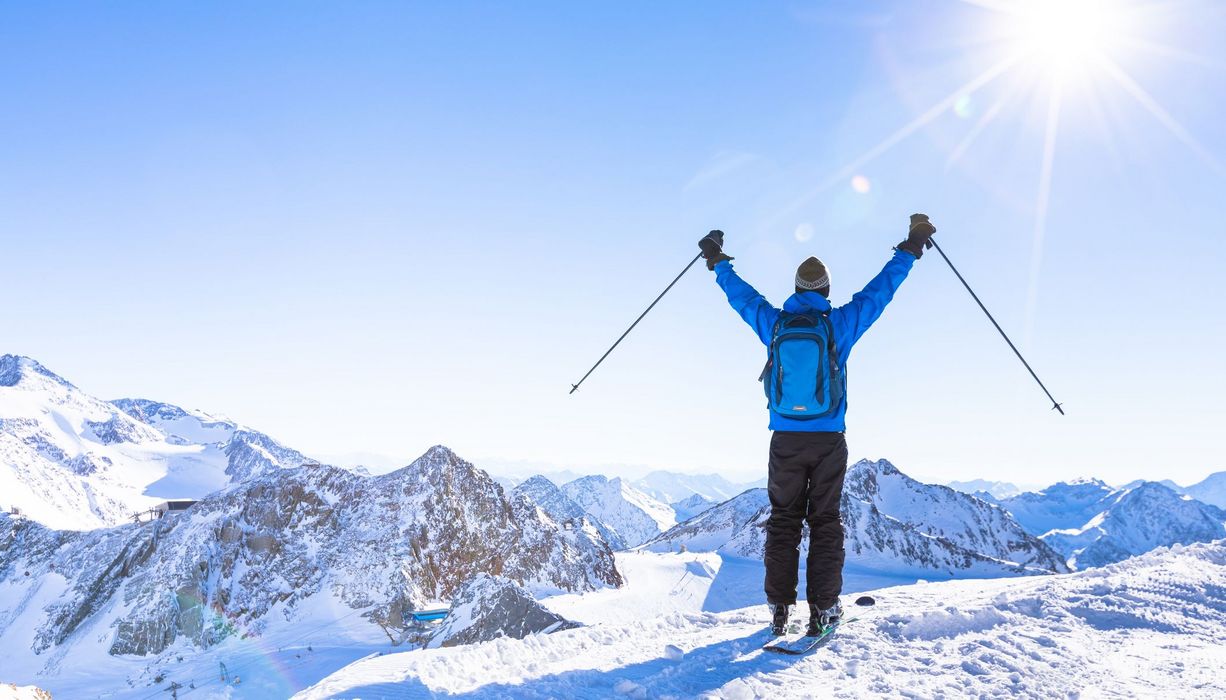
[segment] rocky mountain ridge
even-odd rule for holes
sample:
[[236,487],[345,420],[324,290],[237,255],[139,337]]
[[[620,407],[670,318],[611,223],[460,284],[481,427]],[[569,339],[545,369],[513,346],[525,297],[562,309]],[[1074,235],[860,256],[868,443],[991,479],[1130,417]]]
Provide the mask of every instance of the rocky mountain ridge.
[[[908,478],[887,461],[861,461],[848,468],[841,507],[845,527],[848,563],[868,570],[934,576],[998,576],[1067,572],[1066,564],[1049,546],[1027,533],[1002,509],[944,486],[925,485]],[[716,551],[735,556],[762,558],[765,542],[765,526],[771,508],[764,488],[744,493],[673,528],[644,545],[651,551],[673,551],[683,545],[690,551]],[[807,550],[807,531],[802,542],[802,558]]]
[[507,494],[488,475],[439,445],[406,468],[378,477],[362,477],[337,468],[318,465],[272,471],[204,498],[186,511],[152,522],[81,532],[53,530],[25,518],[0,515],[0,647],[29,661],[54,650],[53,659],[74,646],[104,644],[113,655],[152,655],[176,645],[204,650],[232,636],[260,636],[269,625],[292,622],[307,608],[338,616],[358,615],[394,641],[412,637],[411,611],[446,603],[468,580],[479,574],[499,575],[536,594],[587,591],[623,583],[608,545],[593,527],[564,527],[527,498]]

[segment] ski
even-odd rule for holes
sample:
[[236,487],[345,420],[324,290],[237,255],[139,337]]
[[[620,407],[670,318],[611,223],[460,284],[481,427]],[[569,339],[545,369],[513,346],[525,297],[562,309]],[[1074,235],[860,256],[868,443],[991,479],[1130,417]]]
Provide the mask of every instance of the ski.
[[762,647],[765,651],[789,655],[801,655],[828,641],[838,627],[858,620],[859,616],[840,621],[826,627],[818,635],[812,636],[807,635],[796,639],[784,641]]
[[[822,629],[817,635],[807,635],[794,639],[779,641],[762,646],[765,651],[790,655],[801,655],[828,641],[838,627],[860,619],[864,615],[858,615],[839,621]],[[854,604],[861,607],[870,607],[876,604],[875,598],[866,595],[859,597]]]

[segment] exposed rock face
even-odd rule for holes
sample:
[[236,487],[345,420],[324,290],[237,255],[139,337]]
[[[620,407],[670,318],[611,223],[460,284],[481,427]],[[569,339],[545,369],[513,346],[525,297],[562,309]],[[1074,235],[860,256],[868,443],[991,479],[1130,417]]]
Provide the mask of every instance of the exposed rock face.
[[573,528],[594,528],[613,550],[625,549],[625,542],[618,534],[610,529],[568,497],[551,481],[544,476],[536,475],[522,482],[511,491],[514,496],[522,496],[538,506],[553,520]]
[[765,487],[749,490],[690,519],[677,525],[646,544],[643,548],[653,551],[677,551],[683,547],[687,550],[696,552],[717,551],[736,556],[760,558],[764,550],[765,526],[766,519],[769,515],[769,499]]
[[478,574],[457,593],[447,617],[428,643],[431,648],[470,644],[506,637],[521,639],[532,634],[553,632],[578,627],[577,623],[569,621],[543,607],[526,590],[504,577]]
[[[884,460],[877,462],[862,461],[849,468],[841,504],[848,563],[876,571],[933,576],[1004,576],[1068,571],[1062,559],[1044,543],[1028,534],[1001,509],[946,487],[918,484]],[[716,551],[735,556],[762,558],[765,544],[765,527],[771,511],[766,489],[753,489],[711,509],[661,535],[645,547],[654,551],[676,550],[682,545],[692,551]],[[807,526],[801,544],[802,558],[807,552]]]
[[561,491],[614,534],[625,547],[635,547],[676,524],[676,514],[669,506],[641,492],[621,478],[609,479],[598,474],[581,478],[563,485]]
[[1161,546],[1207,542],[1226,537],[1226,511],[1179,494],[1157,482],[1144,482],[1137,486],[1117,493],[1105,509],[1080,528],[1050,531],[1041,538],[1069,559],[1070,565],[1079,568],[1097,567],[1116,562]]
[[[863,460],[849,468],[845,484],[845,499],[869,504],[878,511],[906,525],[908,529],[950,543],[956,549],[948,551],[948,556],[957,558],[956,550],[977,554],[990,560],[1010,563],[1020,568],[1049,572],[1066,572],[1067,568],[1062,558],[1048,546],[1030,534],[1006,511],[979,499],[944,486],[922,484],[906,476],[885,459],[874,462]],[[863,523],[867,529],[875,517],[870,514],[857,518],[854,509],[844,506],[844,514],[850,532]],[[868,537],[854,543],[857,553],[878,550],[886,542],[878,537]],[[965,558],[968,567],[973,559]],[[871,526],[879,535],[881,529]]]
[[204,649],[232,635],[259,635],[274,616],[291,621],[307,598],[328,595],[341,610],[363,609],[363,616],[397,640],[408,630],[407,612],[449,601],[464,583],[480,572],[499,575],[538,593],[579,592],[622,584],[609,547],[592,528],[564,528],[524,497],[509,498],[489,476],[442,447],[435,447],[407,468],[378,477],[363,477],[327,465],[277,470],[201,500],[185,512],[150,523],[84,532],[58,532],[27,520],[0,515],[0,585],[16,586],[23,601],[51,597],[52,603],[0,620],[0,648],[8,626],[37,626],[33,650],[40,653],[65,643],[78,629],[111,630],[111,654],[158,654],[180,638]]

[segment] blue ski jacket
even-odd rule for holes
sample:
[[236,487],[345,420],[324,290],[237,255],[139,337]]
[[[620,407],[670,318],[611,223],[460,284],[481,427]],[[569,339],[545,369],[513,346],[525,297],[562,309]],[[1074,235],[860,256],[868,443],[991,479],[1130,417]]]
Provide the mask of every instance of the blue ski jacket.
[[[880,316],[917,259],[912,253],[899,250],[878,274],[845,305],[835,308],[818,292],[795,293],[784,302],[783,310],[793,313],[827,313],[834,331],[839,360],[845,371],[851,348]],[[740,278],[729,261],[722,261],[715,266],[716,280],[725,293],[731,306],[754,329],[762,343],[770,348],[774,326],[781,311],[773,306],[751,286]],[[844,432],[847,397],[845,391],[842,401],[832,416],[803,420],[787,418],[771,410],[769,428],[776,431],[819,432]]]

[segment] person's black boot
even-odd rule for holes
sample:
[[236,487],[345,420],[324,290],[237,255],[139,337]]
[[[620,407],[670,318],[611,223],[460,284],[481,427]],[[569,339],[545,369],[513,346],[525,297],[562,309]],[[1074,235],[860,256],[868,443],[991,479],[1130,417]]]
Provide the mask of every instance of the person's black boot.
[[810,604],[810,617],[806,633],[807,636],[818,636],[840,621],[843,615],[843,609],[840,602],[836,601],[834,605],[825,609],[818,608],[817,604]]
[[771,631],[773,636],[783,636],[786,632],[790,606],[785,604],[767,603],[772,613],[772,622]]

